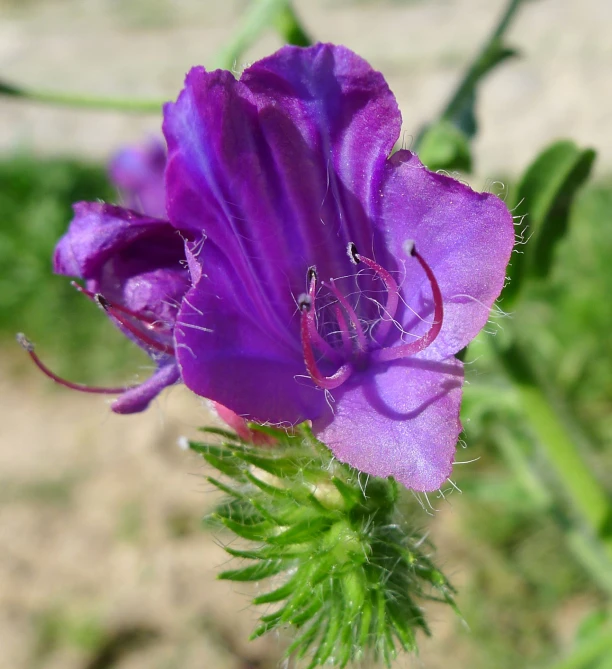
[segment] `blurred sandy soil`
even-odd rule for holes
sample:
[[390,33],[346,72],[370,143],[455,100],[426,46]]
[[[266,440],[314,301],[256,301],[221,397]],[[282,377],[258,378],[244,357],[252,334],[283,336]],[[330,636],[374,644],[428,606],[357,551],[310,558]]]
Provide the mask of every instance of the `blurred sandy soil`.
[[[215,500],[203,481],[201,461],[176,446],[179,435],[195,436],[195,427],[211,420],[204,406],[182,388],[173,388],[144,415],[128,418],[111,415],[103,399],[50,389],[41,376],[13,374],[13,349],[0,356],[0,669],[167,669],[262,669],[277,666],[283,640],[246,643],[254,618],[244,590],[215,580],[215,570],[227,560],[216,538],[199,531],[199,519]],[[203,0],[0,0],[0,74],[22,84],[68,91],[167,98],[175,96],[186,70],[194,63],[208,63],[230,35],[245,3]],[[488,81],[481,100],[482,134],[477,144],[478,170],[483,178],[522,169],[540,146],[560,135],[595,144],[601,151],[600,170],[609,171],[612,161],[612,90],[609,85],[612,13],[610,0],[541,0],[526,9],[512,31],[511,41],[524,49],[526,58],[505,67]],[[298,0],[297,6],[314,36],[350,45],[386,74],[401,103],[407,140],[439,108],[461,68],[496,17],[502,3],[477,0],[354,3]],[[121,144],[158,130],[159,118],[53,109],[0,100],[0,151],[31,150],[45,154],[75,154],[104,159]],[[468,667],[466,635],[446,611],[433,611],[435,639],[424,643],[420,659],[407,659],[398,667]],[[442,554],[452,566],[456,584],[469,577],[469,561],[459,545],[453,508],[443,504],[432,525]],[[250,60],[270,52],[279,43],[270,34],[249,55]]]

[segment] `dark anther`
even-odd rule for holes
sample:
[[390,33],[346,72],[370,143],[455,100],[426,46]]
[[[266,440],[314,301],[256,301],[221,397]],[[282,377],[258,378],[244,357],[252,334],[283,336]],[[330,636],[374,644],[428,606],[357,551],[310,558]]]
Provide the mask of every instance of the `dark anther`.
[[356,245],[352,242],[349,242],[347,249],[347,253],[352,263],[356,265],[360,262],[360,257],[358,253]]
[[34,352],[34,346],[30,340],[22,333],[17,333],[16,338],[18,343],[28,352]]
[[299,296],[297,302],[299,308],[301,312],[309,312],[312,304],[312,299],[309,295],[304,293]]
[[315,266],[312,266],[308,268],[307,276],[308,284],[310,284],[314,278],[315,281],[317,278],[317,271]]
[[414,257],[416,254],[416,246],[414,241],[412,240],[406,240],[403,245],[404,253],[405,251],[406,255]]
[[112,306],[110,302],[101,294],[97,292],[94,296],[95,303],[96,302],[104,311],[108,311],[111,307]]

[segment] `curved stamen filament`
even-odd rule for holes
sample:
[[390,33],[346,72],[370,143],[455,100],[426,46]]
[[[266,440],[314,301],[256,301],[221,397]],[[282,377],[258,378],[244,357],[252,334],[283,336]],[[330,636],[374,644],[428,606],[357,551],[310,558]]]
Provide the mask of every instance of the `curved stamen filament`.
[[346,298],[336,287],[332,278],[328,284],[324,282],[322,283],[330,290],[347,313],[355,331],[357,339],[358,347],[361,351],[367,351],[368,343],[364,332],[356,312]]
[[[143,323],[147,328],[147,329],[159,331],[169,331],[168,325],[157,320],[129,309],[119,304],[112,303],[108,300],[105,301],[112,306],[115,311],[122,313],[135,319]],[[75,281],[71,281],[71,286],[84,295],[93,301],[97,301],[96,295],[98,294],[88,290]]]
[[333,361],[339,363],[343,359],[339,352],[334,349],[321,335],[318,331],[317,326],[315,313],[316,289],[316,284],[317,276],[315,268],[313,266],[309,271],[310,282],[308,295],[310,299],[310,307],[308,313],[308,324],[310,337],[314,345],[325,355]]
[[352,345],[347,323],[342,310],[336,303],[334,306],[334,311],[339,327],[343,345],[344,352],[346,356],[350,356],[352,349]]
[[32,342],[26,338],[23,333],[18,333],[16,337],[18,342],[27,353],[39,369],[49,378],[60,385],[82,392],[100,394],[121,394],[137,386],[126,386],[113,388],[111,387],[102,387],[90,386],[78,383],[71,382],[60,377],[49,369],[41,360],[36,353]]
[[117,310],[114,305],[107,300],[100,294],[96,294],[94,298],[98,305],[124,328],[132,334],[143,343],[150,348],[169,355],[174,355],[175,353],[173,346],[159,342],[148,335],[129,321],[128,318]]
[[411,254],[419,263],[426,274],[432,290],[434,307],[433,321],[428,331],[420,338],[412,342],[394,347],[380,349],[372,353],[372,360],[382,362],[407,357],[416,354],[430,346],[437,337],[442,328],[444,315],[442,295],[436,278],[433,272],[427,263],[413,246]]
[[311,335],[311,329],[309,324],[309,320],[311,316],[312,305],[308,295],[309,301],[302,300],[300,304],[301,314],[301,337],[305,363],[308,373],[315,384],[324,389],[329,390],[335,389],[344,383],[351,375],[353,370],[351,364],[343,364],[331,377],[324,376],[318,367],[312,346]]
[[376,273],[383,282],[387,290],[387,301],[382,318],[378,325],[376,334],[380,342],[383,342],[392,324],[396,314],[399,302],[399,286],[391,274],[384,268],[373,260],[358,253],[353,243],[352,248],[351,256],[356,262],[361,262]]

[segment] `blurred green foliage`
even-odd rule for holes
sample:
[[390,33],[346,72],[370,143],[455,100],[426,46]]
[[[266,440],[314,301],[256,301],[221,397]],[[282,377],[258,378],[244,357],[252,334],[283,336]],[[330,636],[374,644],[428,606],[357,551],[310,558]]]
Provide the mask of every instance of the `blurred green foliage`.
[[[39,160],[25,155],[0,160],[0,313],[0,342],[17,356],[22,354],[13,338],[18,331],[24,331],[37,346],[37,351],[55,370],[84,382],[124,382],[142,364],[148,364],[146,356],[120,334],[95,306],[71,287],[69,277],[52,275],[52,257],[54,246],[67,228],[72,216],[72,204],[77,201],[102,199],[112,202],[116,197],[108,182],[103,168],[66,159]],[[23,354],[23,365],[30,364],[27,356]]]

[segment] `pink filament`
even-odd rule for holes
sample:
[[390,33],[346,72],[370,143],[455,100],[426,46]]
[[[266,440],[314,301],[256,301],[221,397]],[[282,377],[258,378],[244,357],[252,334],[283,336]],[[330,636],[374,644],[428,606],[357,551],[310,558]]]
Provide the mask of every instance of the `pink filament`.
[[389,331],[398,308],[399,300],[399,286],[395,280],[389,272],[373,260],[362,255],[356,253],[355,256],[358,261],[362,262],[379,276],[386,286],[387,292],[387,301],[384,313],[382,319],[377,326],[377,336],[380,342],[384,340]]
[[301,315],[301,337],[305,363],[308,373],[315,384],[324,389],[331,390],[340,386],[351,376],[353,370],[351,365],[347,364],[342,365],[332,376],[327,377],[322,374],[318,367],[313,351],[311,337],[311,329],[309,323],[311,316],[311,305],[303,305]]
[[131,333],[138,339],[146,345],[155,350],[170,355],[175,355],[174,346],[161,343],[149,336],[139,328],[132,324],[113,304],[109,302],[100,294],[96,294],[94,299],[101,307],[106,312],[122,326]]
[[352,345],[347,323],[341,308],[336,304],[334,306],[334,310],[339,327],[342,339],[344,352],[346,356],[350,355],[352,351]]
[[366,351],[368,346],[367,340],[359,319],[355,311],[346,298],[335,286],[333,279],[330,279],[330,284],[323,283],[334,295],[338,301],[342,306],[348,315],[353,326],[357,337],[358,348],[362,351]]
[[316,272],[313,271],[310,278],[309,295],[311,301],[310,308],[307,313],[308,319],[309,335],[314,345],[325,355],[333,361],[338,362],[342,361],[342,356],[324,339],[318,331],[316,323],[315,311],[316,289]]
[[427,333],[422,337],[410,343],[394,347],[383,348],[373,352],[372,357],[372,361],[382,362],[389,361],[414,355],[430,346],[437,337],[441,330],[443,322],[443,303],[442,296],[439,285],[433,272],[421,255],[414,248],[412,254],[417,260],[425,272],[429,281],[433,295],[434,307],[433,321]]
[[[112,303],[104,298],[109,305],[111,305],[114,310],[136,319],[146,325],[148,329],[159,331],[163,330],[167,331],[169,329],[167,325],[147,316],[129,309],[119,304]],[[75,289],[93,301],[98,302],[97,296],[98,294],[88,290],[73,280],[71,284]]]
[[21,332],[17,336],[18,343],[24,348],[38,368],[48,377],[58,384],[81,392],[101,394],[121,394],[136,386],[126,386],[113,388],[111,387],[102,387],[90,386],[78,383],[71,382],[60,377],[49,369],[39,358],[34,349],[34,345]]

